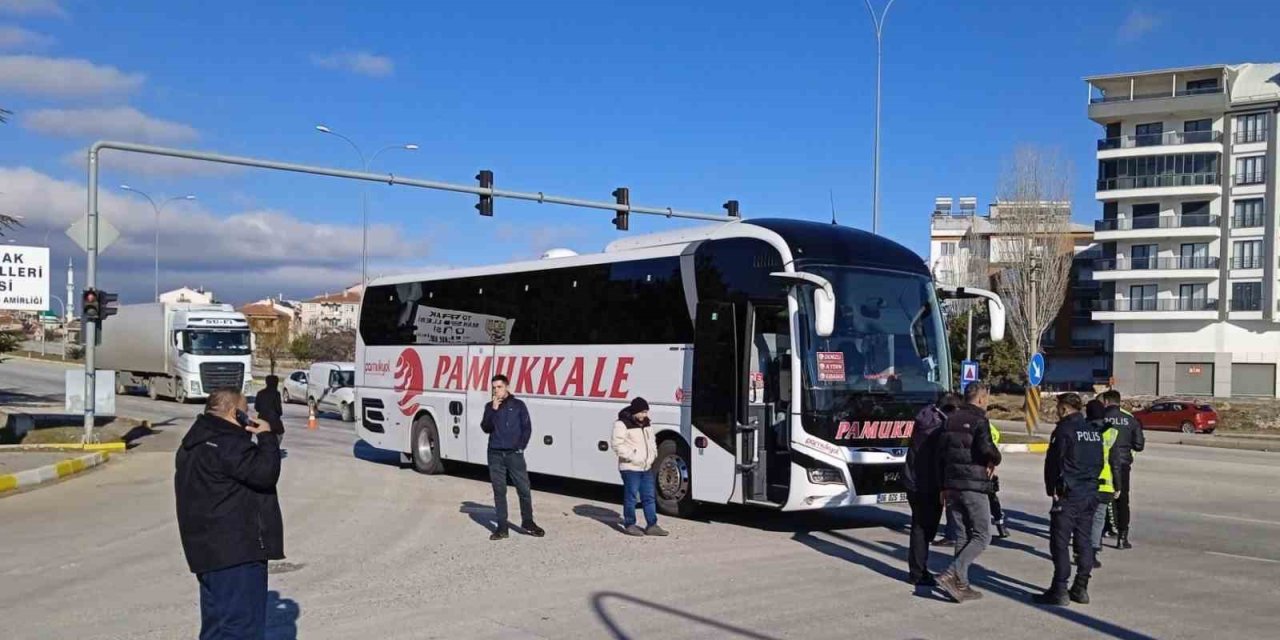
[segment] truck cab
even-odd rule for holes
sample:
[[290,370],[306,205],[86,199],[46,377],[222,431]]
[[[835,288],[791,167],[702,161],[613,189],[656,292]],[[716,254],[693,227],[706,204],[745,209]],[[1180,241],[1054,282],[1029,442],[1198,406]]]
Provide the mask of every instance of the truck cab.
[[317,413],[326,412],[338,413],[344,421],[353,422],[355,413],[354,408],[355,364],[351,362],[321,362],[312,364],[307,375],[307,395],[309,407]]
[[181,399],[205,398],[214,389],[231,387],[247,390],[251,380],[251,359],[253,340],[247,321],[244,316],[227,305],[191,305],[184,307],[175,305],[172,310],[171,329],[167,338],[171,342],[170,357],[176,384],[180,384],[181,389],[174,389],[173,397]]

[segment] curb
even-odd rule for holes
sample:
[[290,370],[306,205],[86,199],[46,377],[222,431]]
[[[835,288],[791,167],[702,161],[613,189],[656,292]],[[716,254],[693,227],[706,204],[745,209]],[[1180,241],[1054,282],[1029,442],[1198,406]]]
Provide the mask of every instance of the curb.
[[126,451],[127,445],[123,442],[109,442],[107,443],[85,444],[36,444],[0,445],[0,451],[76,451],[97,452],[120,453]]
[[1047,452],[1048,448],[1048,443],[1029,443],[1027,444],[1002,444],[997,446],[1001,453],[1024,453],[1043,454]]
[[26,488],[49,482],[75,474],[104,463],[109,459],[110,454],[106,452],[95,452],[49,465],[13,474],[0,475],[0,493],[4,493],[15,489]]

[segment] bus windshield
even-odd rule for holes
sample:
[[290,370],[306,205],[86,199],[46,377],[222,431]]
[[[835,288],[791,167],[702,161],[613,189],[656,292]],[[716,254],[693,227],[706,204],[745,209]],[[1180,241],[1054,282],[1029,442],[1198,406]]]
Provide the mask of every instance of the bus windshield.
[[836,311],[833,334],[828,337],[819,337],[814,330],[811,295],[800,295],[802,316],[799,322],[806,408],[812,410],[831,410],[847,404],[850,395],[879,394],[933,398],[950,388],[949,363],[943,320],[931,281],[926,276],[885,271],[834,266],[816,266],[805,269],[829,280],[835,289]]
[[186,330],[183,336],[183,350],[193,355],[248,355],[251,350],[250,335],[248,331],[216,331]]

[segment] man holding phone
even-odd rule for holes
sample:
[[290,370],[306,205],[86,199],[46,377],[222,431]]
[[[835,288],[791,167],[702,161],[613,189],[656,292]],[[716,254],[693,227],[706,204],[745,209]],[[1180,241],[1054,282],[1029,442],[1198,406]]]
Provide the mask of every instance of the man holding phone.
[[501,540],[509,537],[508,508],[506,494],[508,479],[515,485],[519,501],[522,521],[521,528],[528,534],[535,537],[544,537],[545,531],[534,522],[529,478],[524,453],[532,434],[531,421],[525,403],[509,393],[509,380],[505,375],[497,374],[491,380],[491,401],[485,408],[480,427],[489,436],[487,458],[494,498],[497,525],[489,540]]
[[283,559],[283,524],[276,489],[281,467],[278,437],[267,422],[247,416],[247,399],[236,389],[215,389],[208,398],[205,409],[186,434],[176,455],[175,492],[179,533],[189,568],[198,577],[201,611],[201,640],[228,638],[263,638],[266,631],[267,561]]

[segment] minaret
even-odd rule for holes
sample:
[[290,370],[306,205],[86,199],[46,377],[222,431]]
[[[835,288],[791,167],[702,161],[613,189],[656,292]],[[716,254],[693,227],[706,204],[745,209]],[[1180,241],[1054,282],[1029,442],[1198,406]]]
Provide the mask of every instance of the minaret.
[[76,299],[74,296],[74,282],[73,261],[69,257],[66,280],[66,296],[64,305],[66,317],[65,321],[69,323],[74,320],[75,305]]

